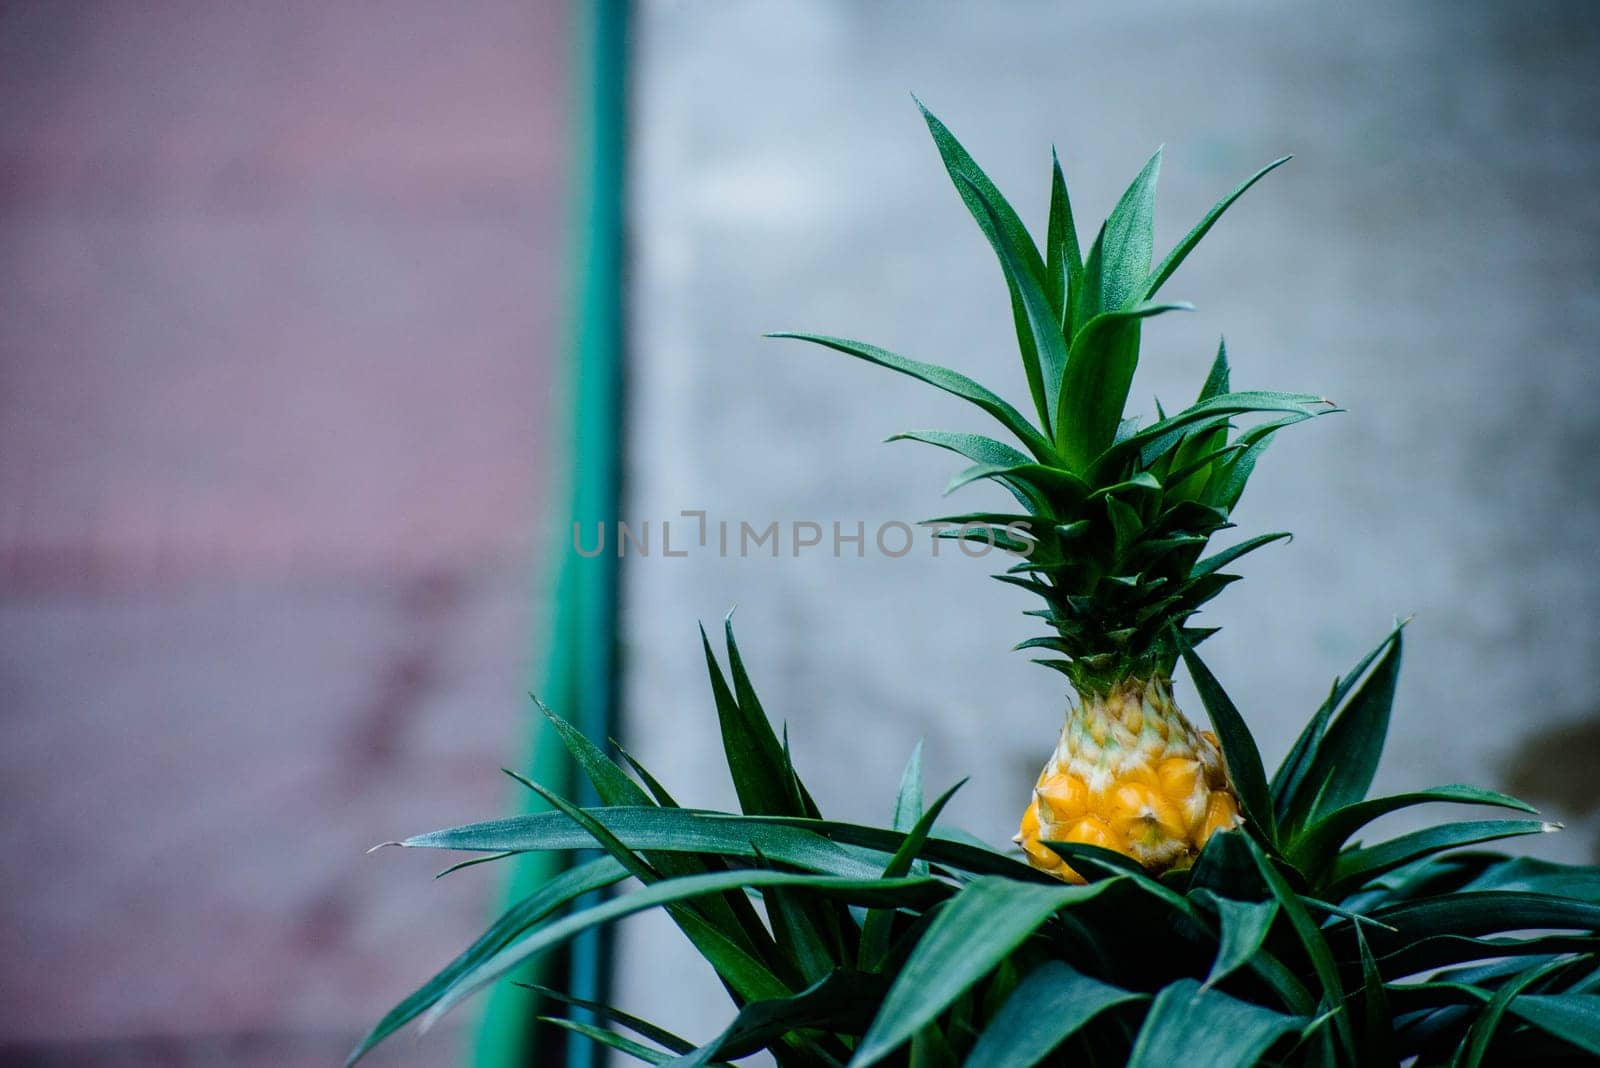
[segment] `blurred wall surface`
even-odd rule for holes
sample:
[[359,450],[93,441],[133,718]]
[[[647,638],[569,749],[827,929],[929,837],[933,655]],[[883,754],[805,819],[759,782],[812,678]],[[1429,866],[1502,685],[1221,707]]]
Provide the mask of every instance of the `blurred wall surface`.
[[[537,510],[556,293],[566,91],[564,6],[549,0],[70,3],[18,0],[0,4],[0,871],[0,1062],[71,1064],[334,1064],[387,1008],[482,929],[495,881],[480,870],[432,884],[440,857],[362,852],[377,841],[498,812],[508,801],[497,766],[520,759],[524,736],[530,533]],[[399,1040],[374,1063],[453,1064],[464,1042],[456,1023],[418,1044]]]
[[[822,524],[823,547],[740,560],[694,544],[694,519],[674,531],[689,557],[627,559],[628,744],[688,805],[729,804],[694,626],[739,605],[740,643],[770,712],[787,721],[797,760],[827,813],[883,822],[914,740],[926,738],[929,791],[971,774],[949,816],[992,842],[1007,840],[1063,714],[1061,681],[1007,649],[1030,634],[1026,596],[983,577],[991,564],[926,549],[890,559],[870,545],[875,527],[1005,501],[997,489],[937,497],[959,460],[920,445],[879,445],[889,433],[923,427],[988,431],[981,413],[906,379],[818,348],[760,339],[761,331],[800,328],[862,339],[967,372],[1014,399],[1025,397],[1000,270],[944,174],[908,91],[943,117],[1038,232],[1043,231],[1051,143],[1059,148],[1082,231],[1100,220],[1155,146],[1167,146],[1157,232],[1162,252],[1235,182],[1284,152],[1298,156],[1238,204],[1163,291],[1200,309],[1148,326],[1135,400],[1187,401],[1225,331],[1237,386],[1320,391],[1349,411],[1285,433],[1265,458],[1236,518],[1245,531],[1293,529],[1296,541],[1260,552],[1205,617],[1226,627],[1204,650],[1276,763],[1327,687],[1401,616],[1416,613],[1381,790],[1470,781],[1522,790],[1569,826],[1534,846],[1549,857],[1596,854],[1600,683],[1600,418],[1600,8],[1588,3],[1273,4],[1243,0],[1120,4],[656,3],[640,5],[632,208],[636,252],[629,519],[656,522],[704,508],[710,520]],[[630,921],[621,1004],[707,1039],[729,1014],[716,983],[663,921]],[[832,522],[869,530],[866,558],[832,556]]]

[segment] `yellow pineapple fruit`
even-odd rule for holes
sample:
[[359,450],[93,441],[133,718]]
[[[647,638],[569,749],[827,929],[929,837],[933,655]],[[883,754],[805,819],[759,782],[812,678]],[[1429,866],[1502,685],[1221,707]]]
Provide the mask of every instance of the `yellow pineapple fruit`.
[[1196,730],[1172,700],[1169,681],[1159,677],[1146,682],[1131,680],[1106,693],[1085,697],[1070,707],[1054,751],[1039,776],[1016,838],[1033,866],[1072,881],[1082,881],[1045,842],[1069,842],[1100,846],[1128,854],[1155,871],[1188,865],[1213,833],[1238,824],[1238,808],[1214,734]]

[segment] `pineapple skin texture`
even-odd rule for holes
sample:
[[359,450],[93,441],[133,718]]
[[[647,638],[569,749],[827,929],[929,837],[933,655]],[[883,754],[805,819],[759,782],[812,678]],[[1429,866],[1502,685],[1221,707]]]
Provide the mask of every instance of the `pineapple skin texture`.
[[1016,837],[1032,866],[1071,883],[1084,881],[1044,841],[1079,842],[1111,849],[1132,857],[1154,873],[1189,866],[1211,835],[1241,823],[1237,801],[1214,735],[1196,730],[1172,700],[1170,682],[1160,677],[1149,680],[1129,679],[1102,695],[1087,695],[1069,709],[1053,754],[1041,772]]

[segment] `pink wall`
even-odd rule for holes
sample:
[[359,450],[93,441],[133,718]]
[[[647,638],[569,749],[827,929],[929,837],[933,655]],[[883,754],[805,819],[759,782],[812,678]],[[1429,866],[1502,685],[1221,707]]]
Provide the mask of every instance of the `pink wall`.
[[[487,918],[493,878],[478,871],[431,884],[437,857],[361,853],[373,841],[496,812],[507,799],[495,768],[521,757],[533,534],[541,479],[544,417],[559,298],[566,37],[558,3],[48,3],[0,4],[0,726],[0,1054],[56,1051],[68,1063],[330,1063],[378,1014],[470,938]],[[400,1041],[386,1062],[446,1063],[455,1052],[448,1034],[417,1048]]]

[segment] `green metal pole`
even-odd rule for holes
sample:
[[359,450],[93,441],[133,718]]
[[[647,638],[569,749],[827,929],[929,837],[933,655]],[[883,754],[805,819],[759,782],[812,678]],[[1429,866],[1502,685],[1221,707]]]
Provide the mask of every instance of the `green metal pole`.
[[[571,206],[569,319],[563,384],[552,392],[552,442],[566,438],[566,452],[553,452],[551,500],[567,496],[568,508],[549,517],[544,567],[546,583],[553,579],[553,609],[542,638],[539,696],[602,745],[613,732],[617,692],[615,643],[618,557],[610,551],[586,558],[573,551],[573,523],[582,523],[589,545],[597,522],[614,538],[619,511],[623,366],[623,192],[625,168],[627,3],[623,0],[594,0],[569,5],[574,30],[573,97],[574,152],[567,191]],[[489,997],[474,1061],[482,1068],[566,1064],[570,1068],[592,1068],[602,1062],[602,1051],[592,1043],[572,1037],[565,1058],[557,1056],[564,1033],[533,1025],[536,1012],[556,1010],[525,990],[501,982]],[[609,972],[607,939],[596,931],[574,943],[561,968],[536,967],[536,977],[560,976],[571,994],[603,1001]],[[587,804],[595,801],[586,784],[575,783],[565,751],[540,717],[533,716],[532,777]],[[519,900],[558,871],[565,858],[548,853],[513,858],[508,900]],[[523,790],[517,804],[529,812],[543,806]]]

